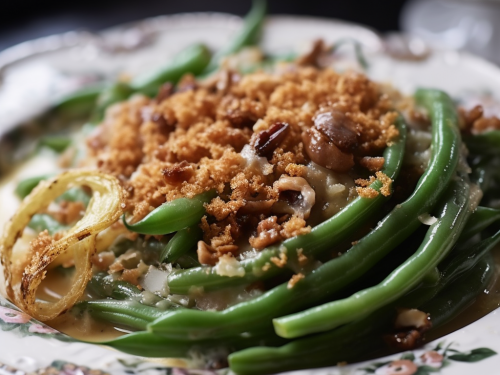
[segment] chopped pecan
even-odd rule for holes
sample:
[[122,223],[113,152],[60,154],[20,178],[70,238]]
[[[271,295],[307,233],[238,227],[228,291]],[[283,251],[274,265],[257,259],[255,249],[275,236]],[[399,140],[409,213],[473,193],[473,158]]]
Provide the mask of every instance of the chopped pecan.
[[288,133],[290,126],[286,123],[279,122],[274,124],[267,130],[262,131],[258,133],[257,138],[254,144],[255,149],[257,154],[262,157],[270,158],[275,150],[285,138]]
[[192,165],[186,161],[183,161],[172,166],[166,168],[162,170],[163,179],[167,183],[171,185],[178,185],[185,181],[188,181],[194,174],[194,169]]
[[257,227],[257,236],[250,237],[249,241],[252,247],[256,249],[263,249],[269,245],[279,241],[283,238],[280,233],[281,227],[277,222],[277,216],[273,216],[261,221],[260,222]]
[[218,258],[216,250],[212,247],[208,245],[203,241],[199,241],[197,245],[197,249],[198,261],[202,264],[214,266],[217,262]]

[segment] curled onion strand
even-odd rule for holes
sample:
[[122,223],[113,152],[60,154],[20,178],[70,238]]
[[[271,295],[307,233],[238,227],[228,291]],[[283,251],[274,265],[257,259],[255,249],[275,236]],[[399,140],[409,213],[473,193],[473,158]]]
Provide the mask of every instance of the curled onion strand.
[[[40,183],[24,200],[16,213],[7,224],[0,242],[1,261],[3,266],[7,293],[14,303],[21,307],[32,316],[41,321],[51,320],[71,308],[78,299],[82,295],[91,276],[91,259],[95,252],[97,234],[117,221],[122,213],[123,192],[117,179],[111,176],[96,171],[82,170],[65,172],[50,180]],[[92,190],[93,195],[85,214],[75,225],[59,239],[46,246],[35,254],[26,254],[32,258],[24,260],[28,264],[24,269],[13,266],[13,249],[16,242],[33,216],[46,207],[69,188],[78,186],[87,186]],[[36,292],[45,276],[48,267],[58,257],[71,251],[74,253],[75,271],[70,291],[57,302],[46,302],[36,300]]]

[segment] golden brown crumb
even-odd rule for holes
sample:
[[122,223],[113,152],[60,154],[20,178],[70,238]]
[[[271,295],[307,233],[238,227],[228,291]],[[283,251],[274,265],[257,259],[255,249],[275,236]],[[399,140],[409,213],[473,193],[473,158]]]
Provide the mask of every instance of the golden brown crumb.
[[359,196],[363,198],[373,199],[374,198],[378,196],[379,194],[376,190],[370,187],[356,187],[356,190]]
[[307,255],[306,257],[303,253],[303,249],[301,248],[299,248],[296,250],[297,254],[297,258],[300,266],[305,266],[303,265],[307,264],[308,260]]
[[355,180],[355,183],[360,186],[356,188],[358,195],[364,198],[372,199],[378,196],[379,193],[374,189],[368,186],[377,180],[381,182],[382,186],[380,189],[380,193],[384,196],[390,196],[392,191],[391,189],[393,180],[382,172],[378,171],[376,174],[376,178],[372,175],[369,180],[359,179]]
[[367,187],[373,183],[377,179],[373,176],[369,176],[371,177],[367,180],[363,179],[359,179],[355,180],[355,183],[358,185],[362,187]]
[[392,179],[382,172],[378,171],[376,174],[377,179],[382,183],[382,187],[380,190],[381,194],[386,197],[390,196],[391,194]]
[[121,279],[134,285],[138,286],[139,284],[139,277],[143,275],[142,274],[137,267],[134,269],[127,269],[123,270],[123,272],[121,276]]
[[380,171],[382,168],[384,164],[385,160],[383,157],[371,157],[368,156],[364,157],[359,160],[359,164],[363,167],[368,169],[369,171],[373,172]]
[[282,229],[279,234],[284,238],[289,238],[309,233],[311,231],[311,227],[306,225],[306,221],[303,219],[293,215],[290,219],[282,224]]
[[287,287],[288,289],[292,289],[296,284],[298,282],[303,279],[304,279],[305,276],[301,273],[300,273],[292,276],[290,280],[288,282]]
[[285,168],[285,172],[289,175],[293,177],[302,177],[306,174],[307,170],[307,168],[303,165],[296,164],[292,163],[289,163]]
[[109,251],[106,251],[95,254],[92,258],[92,264],[97,268],[102,271],[107,271],[114,262],[116,258],[113,252]]
[[206,210],[207,214],[214,216],[219,222],[224,219],[231,213],[235,214],[241,207],[245,205],[245,202],[242,200],[237,200],[225,202],[219,197],[215,197],[210,203],[205,205]]
[[287,255],[283,252],[280,252],[279,257],[273,257],[269,260],[273,263],[278,267],[281,268],[285,267],[287,263],[288,259]]
[[271,264],[267,262],[266,262],[262,268],[263,273],[264,272],[266,272],[271,268]]
[[116,261],[110,265],[109,268],[108,272],[110,273],[114,273],[122,271],[125,269],[124,265],[121,263]]

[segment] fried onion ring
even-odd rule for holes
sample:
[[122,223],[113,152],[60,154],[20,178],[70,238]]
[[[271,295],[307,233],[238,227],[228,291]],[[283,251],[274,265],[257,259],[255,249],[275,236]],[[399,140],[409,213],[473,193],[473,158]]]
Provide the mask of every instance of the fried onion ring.
[[[95,171],[83,170],[75,170],[65,172],[54,178],[40,183],[24,200],[16,213],[7,224],[0,240],[1,261],[3,266],[7,293],[14,303],[38,320],[45,321],[53,319],[72,307],[83,293],[87,284],[91,277],[91,258],[95,252],[96,238],[98,234],[118,220],[122,213],[123,190],[115,177]],[[13,272],[21,272],[22,268],[13,267],[12,256],[14,245],[33,216],[45,208],[68,189],[77,186],[87,186],[92,190],[93,195],[85,214],[63,237],[51,243],[35,254],[27,254],[32,259],[26,259],[28,264],[21,275],[14,275]],[[48,266],[60,255],[67,253],[71,249],[74,253],[75,273],[70,291],[57,302],[49,302],[36,300],[36,292],[46,274]],[[20,283],[13,282],[20,279]]]

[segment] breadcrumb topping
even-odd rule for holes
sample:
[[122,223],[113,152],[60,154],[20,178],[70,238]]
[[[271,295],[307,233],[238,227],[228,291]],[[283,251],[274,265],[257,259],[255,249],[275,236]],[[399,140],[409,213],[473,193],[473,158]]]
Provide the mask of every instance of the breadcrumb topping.
[[391,195],[392,179],[382,172],[378,171],[375,175],[377,177],[371,176],[368,180],[364,179],[358,179],[355,181],[357,185],[361,185],[355,188],[359,196],[371,199],[377,197],[379,194],[379,192],[368,185],[370,185],[377,180],[382,183],[382,187],[380,188],[380,192],[382,195],[387,197]]
[[292,276],[290,280],[288,282],[287,287],[288,289],[292,289],[300,280],[304,279],[305,276],[301,273],[300,273]]
[[[389,195],[392,181],[380,171],[384,162],[381,152],[399,135],[394,124],[398,116],[392,99],[376,84],[363,75],[352,72],[340,74],[330,69],[290,64],[273,73],[259,72],[245,75],[223,70],[217,75],[201,82],[185,78],[174,93],[171,87],[153,99],[136,96],[109,109],[103,122],[87,140],[89,153],[98,168],[119,178],[128,194],[126,208],[132,222],[140,220],[161,204],[182,197],[192,197],[213,188],[219,195],[206,205],[206,216],[202,219],[203,241],[198,242],[198,257],[202,264],[215,264],[223,254],[238,255],[244,242],[259,250],[285,239],[310,232],[308,221],[310,205],[314,205],[314,188],[307,179],[308,164],[311,160],[334,173],[348,174],[353,165],[374,172],[383,185],[381,194]],[[300,191],[283,189],[277,182],[282,177],[304,179],[305,187]],[[367,182],[358,182],[357,193],[364,197],[373,197],[379,194],[369,187],[373,177]],[[331,165],[325,160],[336,154],[340,159]],[[317,148],[318,139],[328,150],[327,154]],[[275,258],[272,262],[281,267],[286,260]]]

